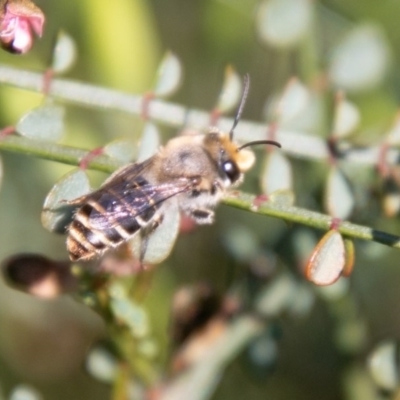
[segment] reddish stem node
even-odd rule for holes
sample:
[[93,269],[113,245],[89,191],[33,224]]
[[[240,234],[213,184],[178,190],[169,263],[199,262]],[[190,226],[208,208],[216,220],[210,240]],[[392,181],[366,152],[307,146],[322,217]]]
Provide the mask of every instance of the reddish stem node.
[[97,157],[103,154],[104,150],[103,147],[98,147],[100,148],[96,148],[87,153],[82,159],[79,164],[79,168],[83,170],[86,170],[91,162]]
[[331,222],[330,229],[333,230],[338,230],[340,226],[342,221],[341,220],[340,218],[333,218]]
[[221,116],[221,111],[217,107],[213,109],[210,114],[210,126],[216,126]]
[[15,130],[15,127],[13,126],[7,126],[0,130],[0,140],[10,135],[14,134]]
[[[276,135],[278,128],[278,122],[276,121],[274,121],[270,123],[268,127],[266,136],[267,140],[276,141]],[[272,151],[273,150],[272,146],[266,146],[266,148],[268,151]]]
[[53,81],[54,75],[54,70],[51,68],[49,68],[44,72],[43,77],[43,82],[42,91],[45,96],[46,96],[50,93],[51,83]]
[[269,200],[269,196],[265,194],[260,194],[262,195],[257,195],[254,200],[252,206],[258,209],[261,205]]
[[142,107],[141,114],[141,118],[146,121],[149,117],[149,109],[151,101],[155,98],[155,94],[152,92],[148,92],[143,95]]
[[378,162],[376,167],[378,171],[382,178],[388,178],[390,174],[390,167],[387,162],[386,158],[389,147],[390,147],[388,143],[385,142],[381,145],[378,158]]

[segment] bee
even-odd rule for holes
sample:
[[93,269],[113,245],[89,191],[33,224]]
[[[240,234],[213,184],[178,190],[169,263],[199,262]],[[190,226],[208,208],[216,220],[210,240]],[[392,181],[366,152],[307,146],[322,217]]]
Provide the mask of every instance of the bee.
[[[186,214],[199,224],[211,224],[214,219],[214,209],[228,188],[235,187],[242,182],[244,173],[251,168],[255,160],[254,153],[247,147],[259,144],[270,144],[280,147],[279,143],[269,140],[253,141],[240,146],[234,142],[234,130],[239,122],[249,89],[249,78],[246,74],[244,82],[244,89],[239,107],[232,127],[229,133],[225,133],[216,128],[211,128],[208,133],[179,136],[170,140],[154,155],[143,162],[130,164],[118,170],[108,178],[100,188],[71,202],[78,207],[68,228],[67,247],[71,261],[88,260],[100,255],[111,248],[115,248],[139,234],[141,238],[140,251],[140,261],[145,260],[148,242],[164,224],[168,224],[168,219],[174,212]],[[165,245],[163,238],[157,242],[159,246]],[[175,233],[170,232],[166,235],[174,238]],[[175,230],[177,234],[179,224],[175,223]],[[169,227],[163,226],[168,233]],[[163,258],[169,254],[168,250]]]

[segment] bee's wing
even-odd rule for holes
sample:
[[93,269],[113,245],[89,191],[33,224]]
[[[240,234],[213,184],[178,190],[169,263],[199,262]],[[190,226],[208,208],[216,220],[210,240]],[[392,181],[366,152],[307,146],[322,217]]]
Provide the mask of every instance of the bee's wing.
[[[91,205],[94,201],[99,207],[96,209],[92,209],[89,219],[90,226],[95,229],[99,230],[112,228],[119,224],[126,219],[136,218],[141,215],[143,220],[147,222],[155,212],[161,203],[174,196],[191,189],[191,183],[187,181],[178,181],[155,186],[150,184],[139,185],[134,187],[131,184],[128,190],[124,185],[121,192],[108,190],[105,192],[95,193],[89,197]],[[115,189],[119,189],[118,185]]]
[[137,163],[132,163],[122,167],[118,169],[109,176],[105,181],[101,187],[104,188],[111,184],[114,185],[119,182],[119,180],[125,181],[130,180],[134,180],[138,177],[142,175],[152,164],[153,166],[155,155],[141,162]]
[[148,169],[153,162],[153,157],[152,157],[140,163],[132,163],[126,166],[121,167],[114,172],[106,179],[101,188],[96,191],[86,194],[73,200],[69,200],[66,202],[70,205],[82,205],[88,201],[92,196],[101,191],[109,186],[116,186],[121,181],[133,181],[139,176],[146,170]]
[[84,197],[82,200],[84,204],[80,210],[86,213],[89,228],[99,230],[107,230],[119,225],[130,225],[130,221],[139,216],[144,222],[148,222],[162,203],[168,199],[180,193],[193,189],[193,182],[189,179],[183,178],[156,185],[150,183],[140,175],[145,169],[143,163],[130,165],[114,174],[100,189]]

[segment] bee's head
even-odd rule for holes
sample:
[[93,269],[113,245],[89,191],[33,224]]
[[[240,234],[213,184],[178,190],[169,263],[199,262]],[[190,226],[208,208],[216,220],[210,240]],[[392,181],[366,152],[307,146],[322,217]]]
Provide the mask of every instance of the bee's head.
[[227,179],[227,184],[231,185],[240,181],[243,173],[249,170],[253,165],[255,161],[255,154],[249,149],[240,150],[240,147],[230,139],[229,134],[227,134],[214,128],[213,127],[205,137],[205,144],[211,157],[217,162],[219,172],[221,177],[225,180]]
[[254,164],[255,160],[255,155],[248,147],[260,144],[271,144],[281,148],[280,143],[269,140],[262,140],[249,142],[243,145],[239,146],[234,142],[234,131],[240,119],[246,100],[249,88],[249,77],[246,73],[244,80],[244,89],[240,104],[234,120],[233,126],[228,134],[220,131],[216,128],[212,128],[205,138],[205,144],[208,148],[210,153],[215,160],[217,160],[220,173],[229,180],[230,184],[234,184],[240,182],[244,172],[248,171]]

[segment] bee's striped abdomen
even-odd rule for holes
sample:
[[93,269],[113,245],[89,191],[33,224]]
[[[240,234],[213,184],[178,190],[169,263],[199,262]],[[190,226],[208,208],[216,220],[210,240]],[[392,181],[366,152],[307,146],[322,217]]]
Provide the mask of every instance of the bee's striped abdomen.
[[76,212],[68,230],[67,247],[72,261],[90,259],[110,248],[115,247],[128,239],[136,232],[150,221],[157,209],[156,203],[142,187],[148,183],[143,179],[137,182],[124,182],[124,187],[118,189],[112,188],[104,188],[88,196],[85,203]]

